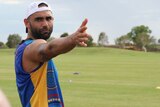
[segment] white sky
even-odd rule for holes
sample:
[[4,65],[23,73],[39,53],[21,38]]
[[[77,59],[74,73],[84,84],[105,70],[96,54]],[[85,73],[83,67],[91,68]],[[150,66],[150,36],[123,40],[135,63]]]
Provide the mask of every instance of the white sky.
[[[100,32],[104,32],[108,35],[109,41],[112,44],[116,38],[129,32],[130,32],[131,28],[135,27],[136,26],[143,25],[147,26],[152,30],[152,34],[156,39],[160,39],[160,0],[44,0],[47,1],[52,7],[55,19],[54,25],[54,29],[52,35],[52,36],[57,37],[61,34],[65,32],[67,32],[70,34],[74,32],[85,18],[88,18],[89,21],[88,26],[88,33],[90,33],[93,37],[94,41],[97,42],[98,34],[99,36]],[[0,41],[6,42],[9,34],[17,33],[19,34],[24,38],[26,37],[25,28],[23,22],[23,18],[24,18],[27,6],[33,1],[37,1],[35,0],[0,0],[0,19],[1,17],[0,24]]]

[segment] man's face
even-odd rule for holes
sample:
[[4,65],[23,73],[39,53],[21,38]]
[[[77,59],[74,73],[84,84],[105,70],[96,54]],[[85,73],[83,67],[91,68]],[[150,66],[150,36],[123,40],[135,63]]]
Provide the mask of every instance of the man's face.
[[29,26],[28,28],[30,35],[34,37],[34,39],[42,39],[47,40],[50,36],[53,30],[53,16],[51,12],[52,11],[40,11],[42,12],[37,12],[32,15],[28,18]]

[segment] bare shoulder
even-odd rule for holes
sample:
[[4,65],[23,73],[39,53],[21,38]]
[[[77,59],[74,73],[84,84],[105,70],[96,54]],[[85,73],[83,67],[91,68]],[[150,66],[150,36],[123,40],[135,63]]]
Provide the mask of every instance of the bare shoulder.
[[37,61],[38,60],[37,55],[38,57],[40,45],[48,43],[44,40],[42,39],[36,39],[38,40],[34,40],[31,44],[26,47],[24,51],[23,58],[25,60]]
[[46,44],[47,42],[46,41],[41,39],[36,39],[38,40],[35,40],[25,48],[23,55],[22,62],[23,67],[26,72],[34,71],[32,70],[34,69],[38,66],[39,66],[41,59],[40,61],[39,51],[40,53],[40,48],[42,44]]
[[48,42],[42,39],[37,39],[35,40],[29,45],[27,47],[37,46],[44,43],[46,43]]
[[47,43],[45,40],[41,39],[36,39],[38,40],[34,40],[31,44],[26,47],[25,52],[29,52],[32,51],[30,52],[34,51],[32,52],[36,51],[39,46],[39,45]]

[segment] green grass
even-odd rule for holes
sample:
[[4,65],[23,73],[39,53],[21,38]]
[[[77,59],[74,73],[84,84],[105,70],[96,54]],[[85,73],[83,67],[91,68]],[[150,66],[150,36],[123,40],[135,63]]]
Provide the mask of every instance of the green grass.
[[[76,48],[76,49],[66,54],[61,55],[55,58],[54,61],[56,65],[59,72],[59,77],[64,98],[65,103],[65,107],[160,107],[160,90],[156,89],[157,86],[160,86],[160,53],[148,53],[132,51],[118,49],[104,48]],[[19,99],[17,92],[15,81],[14,66],[14,50],[0,50],[0,88],[4,91],[7,96],[13,107],[21,107]],[[74,72],[79,72],[79,75],[73,75]]]

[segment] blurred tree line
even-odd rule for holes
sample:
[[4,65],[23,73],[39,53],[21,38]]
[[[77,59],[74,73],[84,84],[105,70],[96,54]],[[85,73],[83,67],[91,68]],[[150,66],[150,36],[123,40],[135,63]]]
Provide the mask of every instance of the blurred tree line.
[[148,26],[141,25],[139,26],[133,27],[130,32],[129,32],[126,34],[119,37],[115,40],[115,44],[121,48],[128,49],[137,50],[141,50],[146,52],[149,51],[160,51],[159,46],[160,42],[160,38],[158,41],[158,44],[156,42],[156,38],[155,40],[154,36],[151,35],[152,31],[150,30]]
[[[22,37],[18,34],[11,34],[8,36],[7,43],[4,43],[0,41],[0,49],[7,48],[16,48],[18,44],[22,41]],[[108,43],[108,36],[103,32],[102,31],[99,35],[98,43],[94,43],[93,40],[92,36],[90,36],[88,41],[87,44],[88,47],[97,46],[97,44],[100,46],[106,46]],[[63,37],[69,36],[70,35],[66,32],[60,35],[61,39]],[[52,39],[56,39],[54,37],[50,37],[47,41],[51,41]]]
[[[126,33],[126,34],[119,37],[115,39],[115,45],[110,45],[109,43],[108,36],[105,32],[101,32],[98,36],[98,40],[97,43],[93,42],[92,34],[88,41],[87,43],[88,47],[98,46],[101,47],[106,47],[121,48],[126,49],[139,50],[147,52],[148,51],[160,51],[160,38],[156,43],[156,39],[151,35],[152,31],[150,30],[148,26],[140,25],[141,26],[136,26],[132,28],[130,32]],[[20,35],[18,34],[10,34],[8,37],[7,43],[6,44],[0,41],[0,49],[3,48],[16,48],[19,43],[20,43],[22,39]],[[66,32],[60,35],[61,39],[63,37],[69,36],[70,35]],[[48,41],[52,41],[51,40],[56,38],[52,37],[48,39]]]
[[18,34],[11,34],[8,36],[7,43],[6,44],[0,41],[0,49],[3,48],[16,48],[17,46],[21,41],[22,40],[20,35]]

